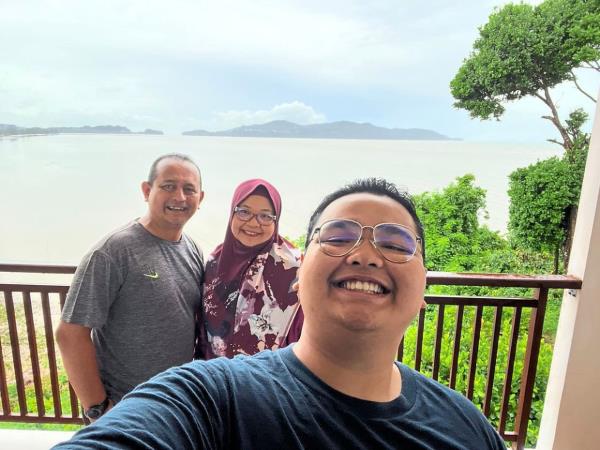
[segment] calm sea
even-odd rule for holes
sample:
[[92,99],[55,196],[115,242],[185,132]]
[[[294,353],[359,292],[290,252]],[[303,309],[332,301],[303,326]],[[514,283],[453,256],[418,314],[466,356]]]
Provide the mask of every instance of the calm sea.
[[206,196],[199,211],[185,229],[208,253],[224,236],[231,194],[238,183],[249,178],[262,177],[274,184],[282,193],[283,207],[280,229],[283,235],[297,237],[302,234],[311,211],[325,194],[355,178],[371,176],[384,177],[406,188],[412,193],[441,189],[457,177],[469,173],[475,174],[477,184],[487,190],[488,225],[495,229],[505,232],[508,213],[508,174],[515,169],[559,153],[559,149],[546,144],[524,145],[442,141],[382,141],[239,138],[170,136],[60,135],[0,139],[1,218],[0,223],[0,261],[76,264],[90,246],[111,230],[144,213],[146,205],[139,188],[156,156],[169,152],[181,152],[191,155],[202,168]]

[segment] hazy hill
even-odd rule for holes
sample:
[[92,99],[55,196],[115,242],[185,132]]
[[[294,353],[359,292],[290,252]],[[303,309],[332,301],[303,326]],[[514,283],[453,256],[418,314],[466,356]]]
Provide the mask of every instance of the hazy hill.
[[0,136],[19,135],[46,134],[80,133],[101,134],[141,134],[162,135],[163,131],[148,129],[142,132],[133,132],[127,128],[122,126],[105,125],[101,126],[66,127],[52,127],[48,128],[36,127],[21,127],[9,124],[0,124]]
[[219,136],[242,137],[265,137],[298,138],[341,139],[369,139],[414,140],[447,140],[452,139],[432,130],[414,128],[404,129],[379,127],[368,123],[360,123],[345,121],[307,125],[300,125],[288,121],[278,120],[263,124],[243,126],[223,131],[211,132],[204,130],[197,130],[187,131],[181,134],[192,136]]

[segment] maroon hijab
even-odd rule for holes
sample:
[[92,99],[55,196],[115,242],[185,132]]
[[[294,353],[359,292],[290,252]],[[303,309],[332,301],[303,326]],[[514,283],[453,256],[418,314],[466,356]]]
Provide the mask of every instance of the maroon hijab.
[[[233,357],[237,354],[253,354],[263,349],[282,347],[298,339],[303,319],[296,292],[292,289],[300,259],[300,253],[294,246],[277,233],[281,211],[281,198],[277,190],[267,181],[260,179],[251,179],[240,184],[235,190],[231,204],[229,220],[224,242],[214,250],[207,261],[205,274],[203,320],[204,330],[200,329],[200,342],[202,350],[196,355],[208,359],[219,356]],[[277,218],[273,235],[264,243],[251,247],[246,246],[236,239],[231,230],[234,208],[252,194],[263,196],[270,200]]]
[[[211,255],[218,260],[217,275],[225,282],[233,280],[240,279],[242,275],[255,257],[271,247],[274,241],[283,239],[278,234],[278,228],[281,209],[281,199],[279,193],[271,184],[264,180],[260,179],[251,179],[240,184],[236,189],[233,196],[230,208],[230,215],[224,242],[215,248]],[[233,235],[231,228],[235,207],[252,194],[264,196],[269,199],[274,209],[274,213],[277,217],[275,224],[275,229],[272,237],[267,241],[254,247],[247,247],[236,239]]]

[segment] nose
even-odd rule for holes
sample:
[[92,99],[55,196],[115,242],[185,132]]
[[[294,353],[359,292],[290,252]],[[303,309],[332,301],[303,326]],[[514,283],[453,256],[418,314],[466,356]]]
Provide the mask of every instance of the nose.
[[[345,257],[348,264],[379,268],[383,267],[384,259],[373,243],[371,239],[369,239],[365,236],[366,232],[364,227],[363,229],[361,239],[351,252]],[[371,232],[371,236],[372,238],[372,229]]]
[[179,201],[184,201],[186,200],[186,196],[184,192],[183,188],[179,188],[181,189],[176,189],[174,193],[175,199]]
[[254,214],[253,215],[249,221],[247,223],[251,224],[253,226],[260,227],[261,225],[258,221],[258,215]]

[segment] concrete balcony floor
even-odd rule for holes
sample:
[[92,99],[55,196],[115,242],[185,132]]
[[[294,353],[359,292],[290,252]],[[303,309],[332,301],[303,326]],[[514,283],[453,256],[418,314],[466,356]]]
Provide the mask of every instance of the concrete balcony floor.
[[35,430],[22,430],[0,429],[0,447],[3,450],[47,450],[59,443],[70,439],[75,432]]

